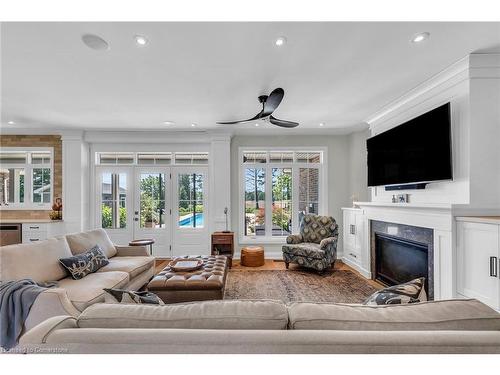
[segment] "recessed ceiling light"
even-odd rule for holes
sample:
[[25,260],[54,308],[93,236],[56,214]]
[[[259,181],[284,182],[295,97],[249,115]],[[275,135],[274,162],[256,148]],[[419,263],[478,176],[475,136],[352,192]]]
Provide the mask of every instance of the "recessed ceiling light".
[[96,35],[92,34],[83,34],[82,39],[83,43],[90,48],[96,50],[109,50],[109,44],[102,38]]
[[148,42],[148,41],[144,36],[136,35],[134,38],[137,45],[142,46],[146,45]]
[[319,123],[319,126],[322,127],[324,126],[324,123]]
[[423,32],[414,35],[411,40],[414,43],[418,43],[422,42],[427,39],[429,38],[430,34],[429,32]]
[[174,125],[174,122],[172,121],[164,121],[163,124],[166,125]]
[[10,125],[14,125],[16,123],[13,121],[8,121],[9,126]]
[[255,127],[258,127],[259,125],[259,123],[255,123]]
[[284,45],[286,42],[286,38],[284,37],[278,37],[275,42],[275,45],[279,47]]
[[191,127],[195,127],[197,124],[195,123],[191,123]]

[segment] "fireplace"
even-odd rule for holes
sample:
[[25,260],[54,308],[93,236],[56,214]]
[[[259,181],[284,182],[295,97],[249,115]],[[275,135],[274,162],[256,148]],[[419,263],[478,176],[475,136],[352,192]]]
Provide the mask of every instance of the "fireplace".
[[390,286],[406,282],[419,277],[425,277],[425,288],[429,299],[433,300],[433,230],[428,228],[422,228],[393,223],[389,223],[377,221],[371,221],[372,273],[374,279],[382,283]]

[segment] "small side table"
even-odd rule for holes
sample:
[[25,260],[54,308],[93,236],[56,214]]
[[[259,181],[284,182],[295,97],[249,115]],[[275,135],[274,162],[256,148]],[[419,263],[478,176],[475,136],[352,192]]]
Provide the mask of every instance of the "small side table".
[[234,232],[214,232],[211,237],[211,255],[225,255],[228,259],[229,268],[233,267],[232,266],[232,259],[234,255]]
[[153,244],[155,243],[154,239],[138,239],[129,242],[129,246],[147,246],[149,245],[150,254],[152,257],[153,253]]

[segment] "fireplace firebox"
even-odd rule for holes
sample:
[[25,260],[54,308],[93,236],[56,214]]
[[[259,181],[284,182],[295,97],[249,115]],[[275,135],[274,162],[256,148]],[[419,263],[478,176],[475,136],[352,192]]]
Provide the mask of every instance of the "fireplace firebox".
[[429,300],[433,300],[433,230],[428,228],[423,228],[393,223],[389,223],[378,221],[371,221],[371,229],[372,277],[384,284],[390,286],[400,284],[421,277],[425,277],[425,289]]
[[390,285],[397,285],[414,279],[420,277],[425,277],[426,285],[426,291],[428,291],[428,249],[427,245],[417,242],[381,233],[375,233],[376,267],[375,278],[385,284]]

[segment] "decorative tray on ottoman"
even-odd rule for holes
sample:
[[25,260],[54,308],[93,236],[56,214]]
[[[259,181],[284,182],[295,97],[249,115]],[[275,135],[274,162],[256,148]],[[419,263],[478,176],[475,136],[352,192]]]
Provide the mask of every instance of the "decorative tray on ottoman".
[[202,267],[204,262],[200,259],[180,258],[179,259],[175,259],[170,262],[169,266],[173,271],[178,272],[187,272],[196,270]]

